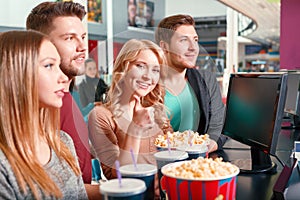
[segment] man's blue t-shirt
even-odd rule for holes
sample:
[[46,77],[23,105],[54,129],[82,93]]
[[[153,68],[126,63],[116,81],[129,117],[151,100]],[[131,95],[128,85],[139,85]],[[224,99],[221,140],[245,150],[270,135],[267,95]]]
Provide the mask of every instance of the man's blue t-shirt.
[[200,118],[200,111],[197,99],[188,81],[185,87],[181,93],[177,96],[172,95],[168,90],[166,90],[166,94],[164,99],[165,103],[165,105],[169,111],[168,115],[171,120],[170,122],[174,131],[178,131],[182,132],[186,130],[190,130],[197,131]]

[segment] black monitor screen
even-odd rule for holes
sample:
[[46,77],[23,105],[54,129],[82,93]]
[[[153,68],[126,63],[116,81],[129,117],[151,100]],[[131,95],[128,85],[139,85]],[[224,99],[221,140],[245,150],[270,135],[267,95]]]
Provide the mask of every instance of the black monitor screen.
[[[250,146],[255,147],[269,154],[275,154],[278,136],[280,130],[285,101],[285,97],[284,93],[287,92],[282,88],[287,86],[283,82],[283,74],[273,75],[252,74],[248,75],[235,74],[230,77],[230,81],[228,91],[226,107],[226,114],[225,123],[223,129],[223,134],[228,136],[235,140]],[[284,79],[286,83],[286,78],[284,78]]]

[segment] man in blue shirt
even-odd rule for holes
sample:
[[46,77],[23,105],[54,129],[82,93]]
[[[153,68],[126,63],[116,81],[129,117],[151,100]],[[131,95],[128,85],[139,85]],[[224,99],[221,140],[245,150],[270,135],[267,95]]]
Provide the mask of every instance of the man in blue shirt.
[[180,131],[191,130],[196,131],[200,134],[208,133],[211,139],[209,147],[209,152],[222,148],[226,140],[225,136],[221,135],[223,124],[224,113],[225,107],[222,101],[221,92],[215,75],[207,70],[200,70],[195,66],[199,51],[198,36],[195,27],[194,19],[188,15],[179,15],[181,14],[167,17],[161,20],[156,31],[155,36],[156,41],[164,51],[168,61],[167,76],[165,83],[166,89],[165,104],[170,111],[171,123],[174,131]]

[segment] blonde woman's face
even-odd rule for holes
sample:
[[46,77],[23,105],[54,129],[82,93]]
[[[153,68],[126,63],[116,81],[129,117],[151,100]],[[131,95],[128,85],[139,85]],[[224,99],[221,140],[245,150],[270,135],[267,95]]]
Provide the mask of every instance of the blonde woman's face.
[[38,81],[39,87],[38,85],[39,101],[40,107],[51,107],[60,108],[62,105],[62,99],[64,95],[64,89],[68,81],[68,77],[62,72],[59,66],[60,64],[60,57],[55,47],[52,43],[48,41],[44,41],[41,46],[38,59],[39,65]]
[[158,60],[155,54],[150,50],[144,50],[139,53],[137,60],[129,64],[128,71],[126,75],[124,80],[127,91],[132,91],[132,95],[136,95],[141,97],[145,96],[155,88],[159,80],[160,76],[160,65]]

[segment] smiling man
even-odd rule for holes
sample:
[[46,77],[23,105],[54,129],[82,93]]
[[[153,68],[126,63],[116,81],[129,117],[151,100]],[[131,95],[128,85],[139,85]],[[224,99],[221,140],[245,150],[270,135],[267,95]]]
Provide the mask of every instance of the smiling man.
[[202,70],[195,66],[199,52],[198,36],[195,27],[194,19],[188,15],[179,15],[181,14],[167,17],[161,20],[156,30],[155,37],[157,43],[163,50],[166,56],[168,65],[167,78],[165,82],[166,88],[165,104],[168,108],[170,112],[171,124],[174,131],[180,131],[191,130],[196,131],[200,134],[208,133],[211,139],[209,150],[211,152],[221,148],[227,139],[221,133],[223,124],[224,112],[224,105],[222,101],[220,89],[216,79],[215,75],[208,71]]

